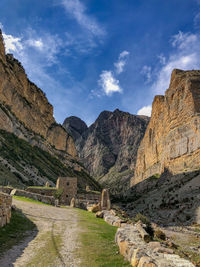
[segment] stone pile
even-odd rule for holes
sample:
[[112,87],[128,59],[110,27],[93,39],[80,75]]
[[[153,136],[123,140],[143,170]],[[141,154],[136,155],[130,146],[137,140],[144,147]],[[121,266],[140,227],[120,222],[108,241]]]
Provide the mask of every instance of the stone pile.
[[0,192],[0,227],[2,227],[8,223],[10,222],[11,214],[12,197],[4,193]]
[[100,211],[96,213],[96,217],[104,219],[108,224],[119,227],[116,233],[115,240],[119,248],[121,254],[130,262],[132,266],[137,267],[195,267],[192,263],[185,259],[181,258],[175,254],[173,250],[167,247],[165,243],[155,242],[156,241],[146,242],[146,241],[151,239],[144,238],[148,235],[143,228],[143,230],[146,234],[143,237],[141,229],[143,225],[140,221],[135,224],[129,224],[124,221],[117,216],[115,210],[109,210],[111,211],[106,210]]
[[141,237],[140,233],[137,228],[137,225],[124,224],[120,229],[119,227],[115,238],[120,250],[120,253],[130,262],[132,266],[137,267],[192,267],[196,267],[192,263],[185,259],[181,258],[178,255],[174,254],[173,250],[166,247],[159,242],[152,242],[146,243]]

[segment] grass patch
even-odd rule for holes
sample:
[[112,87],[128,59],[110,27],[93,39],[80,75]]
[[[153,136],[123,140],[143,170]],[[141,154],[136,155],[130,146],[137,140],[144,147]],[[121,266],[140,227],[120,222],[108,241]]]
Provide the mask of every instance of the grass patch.
[[58,190],[54,187],[48,187],[42,186],[44,187],[40,186],[30,186],[26,188],[29,189],[39,189],[52,190]]
[[48,231],[43,234],[42,234],[38,240],[38,242],[40,245],[35,255],[34,256],[26,266],[27,267],[36,267],[34,266],[41,267],[45,267],[52,266],[52,264],[55,260],[58,257],[64,265],[64,261],[62,260],[62,256],[59,251],[62,246],[62,239],[61,235],[57,234],[58,235],[52,234],[52,231]]
[[82,266],[87,267],[111,267],[132,266],[124,260],[123,256],[119,254],[119,250],[117,246],[114,241],[117,228],[108,224],[102,219],[96,218],[94,214],[86,211],[77,209],[79,216],[79,222],[82,227],[84,231],[82,231],[80,235],[80,239],[82,246],[79,251],[80,255],[75,255],[80,257],[82,262]]
[[5,226],[2,228],[0,228],[0,255],[1,255],[6,251],[11,248],[15,245],[22,241],[24,238],[28,236],[27,231],[30,231],[34,229],[35,228],[35,224],[22,214],[18,212],[14,211],[12,211],[12,215],[10,223]]
[[13,196],[13,198],[17,200],[29,202],[38,204],[52,206],[52,205],[41,202],[36,200],[21,196]]

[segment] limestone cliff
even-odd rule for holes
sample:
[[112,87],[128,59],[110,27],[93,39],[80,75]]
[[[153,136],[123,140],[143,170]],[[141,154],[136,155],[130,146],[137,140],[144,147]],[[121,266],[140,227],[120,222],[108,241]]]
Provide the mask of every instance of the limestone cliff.
[[[29,80],[22,65],[10,54],[6,55],[2,35],[0,30],[0,103],[9,108],[19,121],[23,123],[25,127],[48,140],[50,144],[56,148],[56,149],[66,151],[73,156],[76,156],[76,150],[72,139],[61,125],[56,124],[53,114],[53,107],[48,101],[44,93],[34,84]],[[10,118],[6,118],[5,112],[0,119],[1,123],[0,128],[13,133],[13,130],[10,124],[5,123]]]
[[137,149],[139,146],[140,142],[144,135],[149,119],[148,117],[132,115],[126,112],[123,112],[117,109],[113,112],[107,111],[103,111],[92,125],[88,128],[84,122],[78,118],[74,117],[70,117],[65,120],[63,125],[66,129],[74,138],[76,147],[80,157],[84,165],[91,175],[95,177],[99,182],[110,189],[112,193],[118,193],[123,190],[126,190],[129,185],[130,179],[132,175],[132,171],[129,170],[131,165],[133,169],[136,161]]
[[155,96],[152,107],[152,116],[144,137],[138,150],[137,159],[134,176],[131,180],[131,186],[155,174],[161,174],[165,168],[169,170],[170,173],[175,174],[187,171],[192,171],[199,168],[200,164],[200,83],[200,71],[184,71],[175,69],[172,73],[169,89],[165,91],[165,96]]

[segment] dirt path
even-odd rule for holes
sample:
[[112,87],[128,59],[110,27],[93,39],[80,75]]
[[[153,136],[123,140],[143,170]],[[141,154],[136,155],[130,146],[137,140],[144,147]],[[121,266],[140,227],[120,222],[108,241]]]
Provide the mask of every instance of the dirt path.
[[78,216],[75,209],[67,208],[59,208],[43,205],[15,200],[13,200],[14,204],[23,211],[24,214],[36,224],[37,228],[29,237],[20,244],[14,247],[6,253],[6,254],[0,261],[0,267],[7,267],[12,266],[19,267],[76,267],[80,266],[80,261],[77,256],[80,245],[78,242],[78,233],[81,231],[78,226]]

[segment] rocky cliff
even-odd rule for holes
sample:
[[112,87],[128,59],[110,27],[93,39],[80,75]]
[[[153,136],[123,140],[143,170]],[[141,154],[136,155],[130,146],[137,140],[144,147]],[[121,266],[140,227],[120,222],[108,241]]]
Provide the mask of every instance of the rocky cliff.
[[[10,54],[6,55],[2,35],[0,30],[0,103],[10,110],[15,115],[18,120],[24,124],[24,126],[33,132],[43,137],[53,146],[57,149],[60,150],[66,151],[73,156],[76,156],[76,150],[71,137],[62,126],[57,124],[53,116],[53,107],[48,101],[44,93],[34,84],[29,80],[22,65]],[[12,123],[5,112],[5,109],[0,109],[0,128],[12,132],[14,131]]]
[[92,179],[82,165],[78,160],[75,145],[72,137],[61,125],[57,124],[53,116],[53,107],[48,101],[44,93],[34,84],[29,80],[22,65],[10,54],[5,55],[5,49],[2,35],[0,30],[0,184],[6,185],[10,184],[16,187],[22,187],[25,185],[44,185],[47,181],[54,186],[58,176],[74,176],[78,178],[79,189],[83,190],[88,185],[96,191],[100,188],[98,183]]
[[175,174],[188,171],[194,171],[195,169],[199,169],[200,163],[200,82],[200,71],[184,71],[175,69],[172,73],[169,89],[167,89],[164,96],[155,96],[152,107],[152,116],[143,139],[138,150],[136,167],[135,168],[135,174],[131,181],[131,185],[134,185],[151,176],[157,174],[161,174],[166,168],[171,174]]
[[94,123],[88,128],[84,122],[78,118],[74,117],[69,117],[64,121],[63,125],[69,133],[71,133],[75,140],[75,144],[80,157],[84,165],[91,175],[95,177],[101,184],[110,188],[112,193],[116,193],[127,188],[129,184],[132,171],[130,171],[130,167],[134,170],[136,159],[137,149],[144,134],[150,118],[143,116],[138,116],[132,115],[126,112],[123,112],[117,109],[113,112],[107,111],[102,112]]

